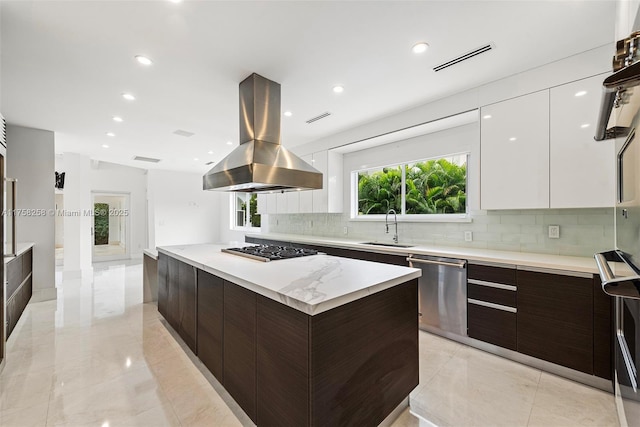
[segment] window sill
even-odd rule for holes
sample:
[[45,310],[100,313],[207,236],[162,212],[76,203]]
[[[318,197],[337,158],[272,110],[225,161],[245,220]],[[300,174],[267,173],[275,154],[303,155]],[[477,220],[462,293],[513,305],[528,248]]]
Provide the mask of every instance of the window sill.
[[[467,214],[450,214],[446,215],[397,215],[397,222],[416,223],[422,223],[426,222],[439,223],[472,223],[472,218]],[[386,215],[369,215],[350,218],[349,222],[385,222],[386,219]],[[394,221],[393,215],[389,214],[388,219],[390,223]]]
[[240,227],[236,226],[234,227],[230,227],[230,230],[233,231],[242,231],[256,233],[260,233],[261,231],[261,227]]

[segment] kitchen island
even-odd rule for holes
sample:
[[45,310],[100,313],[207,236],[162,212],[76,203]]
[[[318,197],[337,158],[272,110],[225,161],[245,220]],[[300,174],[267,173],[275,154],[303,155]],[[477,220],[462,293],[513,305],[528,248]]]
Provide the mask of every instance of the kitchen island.
[[418,383],[417,279],[421,270],[404,267],[323,255],[318,255],[268,262],[257,261],[221,252],[227,245],[204,244],[158,248],[158,310],[254,422],[258,425],[378,425],[401,404],[406,403],[409,393]]

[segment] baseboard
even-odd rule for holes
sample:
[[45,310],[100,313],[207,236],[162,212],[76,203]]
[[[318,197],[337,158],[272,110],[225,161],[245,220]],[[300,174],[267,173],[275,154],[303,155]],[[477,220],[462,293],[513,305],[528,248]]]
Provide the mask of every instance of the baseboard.
[[53,300],[57,300],[57,288],[46,288],[44,289],[33,289],[31,298],[29,302],[31,303],[47,301]]

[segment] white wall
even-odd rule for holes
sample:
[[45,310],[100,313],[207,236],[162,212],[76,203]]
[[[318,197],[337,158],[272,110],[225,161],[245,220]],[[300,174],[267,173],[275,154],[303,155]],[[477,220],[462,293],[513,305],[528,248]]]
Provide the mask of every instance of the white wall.
[[91,167],[89,171],[89,181],[90,191],[94,193],[130,193],[129,225],[130,229],[130,253],[132,258],[141,258],[142,250],[147,247],[147,209],[146,205],[147,193],[147,170],[100,161],[91,161]]
[[147,175],[149,218],[149,247],[214,242],[220,241],[220,230],[225,228],[223,213],[229,209],[222,204],[220,196],[224,194],[228,198],[228,193],[220,193],[202,190],[202,174],[155,170],[149,170]]
[[54,132],[12,125],[7,125],[7,143],[6,176],[18,179],[17,196],[17,209],[24,209],[45,210],[48,214],[37,216],[16,216],[17,242],[33,242],[33,294],[32,301],[39,301],[56,299],[55,278],[55,238],[54,229],[55,217],[48,212],[55,210],[54,191]]

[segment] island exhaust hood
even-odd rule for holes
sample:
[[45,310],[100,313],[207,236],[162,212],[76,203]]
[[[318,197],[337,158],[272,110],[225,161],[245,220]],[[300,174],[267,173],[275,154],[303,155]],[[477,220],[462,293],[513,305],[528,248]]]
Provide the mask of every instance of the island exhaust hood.
[[203,176],[203,189],[236,192],[261,192],[322,189],[322,173],[283,147],[280,143],[281,85],[254,73],[239,84],[240,136],[240,145]]

